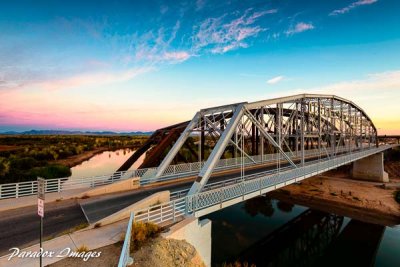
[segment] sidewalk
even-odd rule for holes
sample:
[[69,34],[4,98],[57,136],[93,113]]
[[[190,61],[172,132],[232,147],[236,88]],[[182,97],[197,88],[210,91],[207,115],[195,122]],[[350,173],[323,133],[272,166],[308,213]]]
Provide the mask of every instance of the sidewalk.
[[[128,219],[109,225],[98,228],[90,229],[85,229],[44,242],[43,247],[44,251],[54,251],[54,257],[43,257],[43,266],[60,261],[66,257],[57,257],[62,251],[62,256],[66,254],[66,248],[70,248],[70,252],[75,252],[76,249],[84,245],[92,252],[101,247],[113,244],[124,239],[123,238],[127,227]],[[34,267],[39,266],[39,258],[21,258],[15,257],[10,260],[7,259],[11,254],[0,257],[0,266],[4,267],[13,266],[21,266]],[[35,252],[39,251],[39,244],[20,250],[22,251],[20,253],[30,251]]]
[[[0,212],[3,211],[19,208],[24,207],[35,205],[37,205],[37,195],[32,195],[30,196],[26,196],[18,198],[14,198],[4,199],[0,200]],[[75,189],[67,190],[62,192],[46,193],[45,198],[45,203],[47,203],[55,201],[61,199],[68,199],[72,198],[81,193],[88,190],[88,188],[78,188],[80,189]]]

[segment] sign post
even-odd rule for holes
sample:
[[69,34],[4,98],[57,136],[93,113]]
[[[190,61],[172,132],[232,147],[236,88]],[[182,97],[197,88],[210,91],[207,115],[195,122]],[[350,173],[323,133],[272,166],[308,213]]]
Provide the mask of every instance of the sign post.
[[42,245],[43,227],[44,207],[45,194],[45,190],[46,184],[45,179],[38,177],[37,180],[37,186],[38,206],[38,214],[40,217],[40,267],[42,267],[42,252],[41,254],[42,249]]

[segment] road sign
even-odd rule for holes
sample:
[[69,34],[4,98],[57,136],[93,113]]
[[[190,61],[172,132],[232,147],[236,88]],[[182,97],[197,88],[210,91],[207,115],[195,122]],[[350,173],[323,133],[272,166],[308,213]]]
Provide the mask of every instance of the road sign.
[[[37,186],[38,206],[38,214],[40,217],[40,248],[42,249],[43,226],[44,208],[45,193],[46,183],[45,179],[38,177],[37,180]],[[44,266],[43,265],[42,258],[42,254],[40,254],[40,267]]]
[[43,218],[44,216],[44,200],[43,200],[39,198],[38,199],[38,215]]
[[45,200],[45,188],[46,184],[45,179],[41,178],[38,177],[37,180],[37,186],[38,186],[37,190],[38,198],[44,200]]

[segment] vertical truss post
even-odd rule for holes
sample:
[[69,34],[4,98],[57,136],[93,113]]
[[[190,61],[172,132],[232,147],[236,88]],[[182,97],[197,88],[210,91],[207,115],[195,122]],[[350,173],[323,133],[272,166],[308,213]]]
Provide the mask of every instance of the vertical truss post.
[[304,168],[305,163],[305,159],[304,142],[304,121],[305,111],[304,98],[302,98],[301,101],[301,124],[300,128],[301,140],[301,164]]
[[204,186],[207,182],[220,158],[232,136],[240,120],[243,115],[244,110],[244,103],[237,105],[235,109],[231,119],[227,125],[225,129],[208,158],[203,167],[202,167],[196,180],[193,184],[188,193],[188,195],[192,195],[197,193],[201,191]]
[[335,154],[335,145],[336,141],[334,129],[335,125],[334,112],[334,100],[332,97],[331,101],[330,110],[329,114],[331,126],[330,128],[331,140],[331,147],[332,153],[331,151],[332,158]]
[[201,122],[200,120],[201,126],[201,130],[200,143],[200,147],[201,163],[205,158],[205,127],[206,123],[203,114],[200,114],[201,118]]
[[295,107],[296,111],[295,112],[295,122],[294,126],[295,132],[295,147],[296,157],[298,156],[298,152],[299,146],[298,142],[299,136],[299,130],[298,119],[299,121],[298,112],[298,103],[296,100]]
[[191,121],[187,126],[178,139],[167,155],[161,163],[157,169],[155,176],[157,178],[161,176],[164,172],[167,167],[168,167],[179,151],[189,136],[191,132],[195,127],[198,123],[199,118],[201,113],[197,112]]
[[322,133],[321,126],[321,101],[319,97],[318,99],[318,146],[319,154],[319,158],[321,158],[322,151],[321,150],[321,140],[322,136],[321,138]]
[[348,104],[349,123],[350,130],[349,141],[349,151],[351,154],[352,150],[352,144],[353,134],[352,117],[352,109],[350,104]]
[[[260,134],[261,150],[261,162],[265,161],[264,160],[264,139],[263,135]],[[260,120],[261,125],[264,127],[265,127],[264,116],[264,107],[261,107]]]

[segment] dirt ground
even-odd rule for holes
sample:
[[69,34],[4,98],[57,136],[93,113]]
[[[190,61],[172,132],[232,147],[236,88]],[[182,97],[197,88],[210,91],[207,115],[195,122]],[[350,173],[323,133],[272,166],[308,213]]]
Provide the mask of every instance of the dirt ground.
[[118,265],[118,262],[121,251],[121,243],[111,245],[96,249],[92,251],[101,252],[100,257],[96,258],[91,258],[86,261],[80,258],[67,258],[52,264],[46,266],[53,267],[75,267],[73,266],[80,267],[113,267]]
[[394,196],[396,186],[400,186],[400,162],[391,162],[384,168],[389,174],[390,181],[389,186],[382,187],[383,183],[379,183],[355,180],[351,179],[348,169],[342,168],[336,171],[331,171],[319,176],[314,177],[304,180],[299,184],[293,184],[272,192],[268,195],[272,197],[285,201],[306,206],[324,211],[331,212],[341,215],[348,216],[373,223],[389,225],[395,225],[400,224],[400,204],[395,201]]
[[[148,242],[137,251],[133,253],[134,264],[130,266],[150,267],[205,267],[200,256],[193,246],[185,241],[170,239],[166,239],[159,237]],[[47,266],[52,267],[113,267],[118,265],[118,262],[121,251],[121,243],[119,243],[92,250],[97,252],[101,252],[101,256],[97,258],[92,258],[85,262],[80,258],[67,258]]]
[[80,164],[85,161],[88,160],[97,154],[104,152],[109,150],[109,148],[103,147],[104,148],[99,148],[89,151],[85,152],[81,154],[69,157],[65,159],[62,159],[55,161],[57,163],[70,167],[70,168]]
[[134,262],[132,266],[149,267],[179,267],[183,266],[188,267],[206,267],[202,261],[200,256],[193,246],[185,241],[176,240],[172,239],[166,239],[158,237],[141,248],[133,254]]

